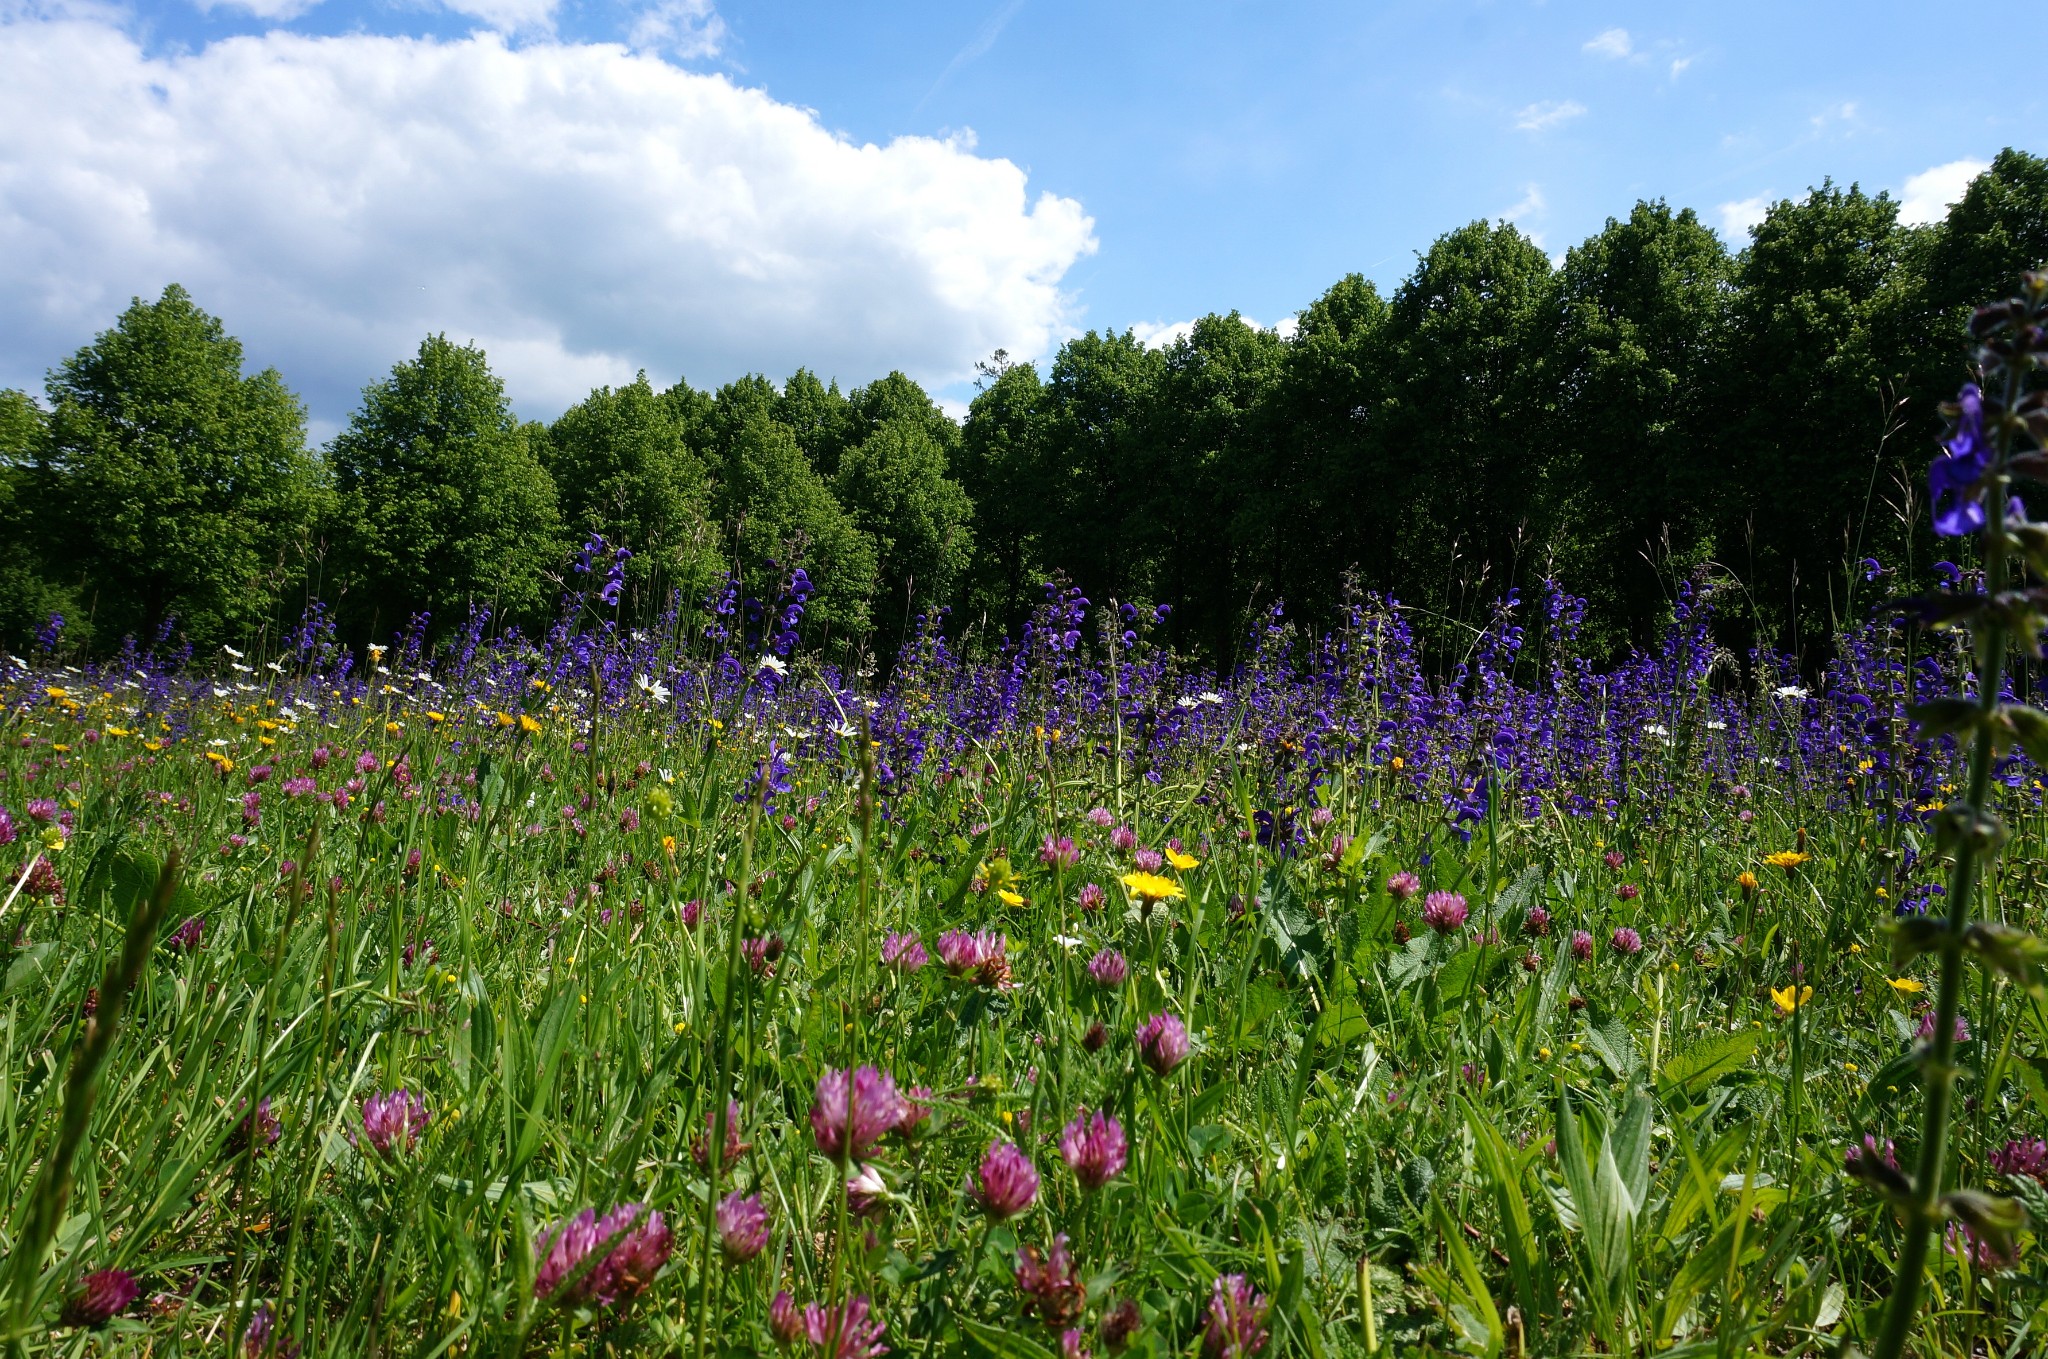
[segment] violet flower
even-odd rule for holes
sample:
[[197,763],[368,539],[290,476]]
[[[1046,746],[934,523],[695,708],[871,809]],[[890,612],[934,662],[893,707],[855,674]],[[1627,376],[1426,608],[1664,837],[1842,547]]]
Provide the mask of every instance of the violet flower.
[[1143,1062],[1156,1075],[1163,1078],[1171,1073],[1188,1055],[1190,1044],[1186,1029],[1178,1017],[1162,1012],[1146,1020],[1137,1030],[1136,1039]]
[[745,1196],[734,1192],[722,1198],[716,1210],[716,1225],[721,1250],[727,1260],[738,1264],[752,1260],[766,1247],[770,1234],[770,1219],[760,1195]]
[[852,1072],[829,1068],[818,1080],[810,1120],[817,1148],[824,1156],[837,1161],[843,1154],[853,1161],[865,1160],[881,1137],[896,1127],[905,1115],[906,1105],[891,1076],[865,1064]]
[[1022,1310],[1027,1315],[1035,1315],[1048,1327],[1065,1329],[1080,1318],[1086,1303],[1086,1287],[1078,1277],[1065,1234],[1055,1236],[1050,1252],[1044,1252],[1032,1245],[1024,1245],[1016,1254],[1015,1281],[1022,1298]]
[[1439,934],[1449,935],[1460,929],[1468,918],[1469,908],[1466,900],[1461,894],[1447,891],[1429,893],[1422,912],[1422,920]]
[[1128,966],[1124,957],[1116,949],[1104,948],[1091,958],[1086,968],[1091,978],[1104,989],[1113,989],[1121,985],[1127,978]]
[[1040,1178],[1028,1157],[1011,1142],[992,1143],[979,1169],[977,1186],[974,1195],[977,1202],[990,1217],[1002,1221],[1027,1209],[1036,1198]]
[[1270,1305],[1268,1298],[1253,1289],[1243,1274],[1232,1274],[1215,1279],[1207,1310],[1202,1349],[1205,1359],[1247,1359],[1264,1348],[1270,1337],[1264,1324]]
[[1082,1109],[1063,1130],[1060,1139],[1061,1152],[1083,1190],[1096,1190],[1121,1173],[1127,1162],[1128,1140],[1118,1120],[1099,1111],[1091,1115]]
[[96,1329],[102,1328],[115,1316],[127,1310],[139,1294],[139,1287],[130,1273],[118,1269],[106,1269],[86,1274],[67,1294],[59,1317],[64,1325]]
[[[671,1252],[673,1235],[657,1211],[640,1220],[646,1205],[630,1203],[618,1206],[601,1218],[587,1208],[568,1221],[541,1233],[535,1244],[535,1298],[561,1306],[588,1304],[610,1307],[644,1293]],[[606,1253],[591,1265],[590,1258],[602,1247]]]
[[361,1132],[358,1143],[367,1142],[379,1155],[403,1154],[411,1151],[431,1120],[431,1115],[419,1098],[403,1087],[385,1094],[370,1096],[364,1100],[361,1110]]

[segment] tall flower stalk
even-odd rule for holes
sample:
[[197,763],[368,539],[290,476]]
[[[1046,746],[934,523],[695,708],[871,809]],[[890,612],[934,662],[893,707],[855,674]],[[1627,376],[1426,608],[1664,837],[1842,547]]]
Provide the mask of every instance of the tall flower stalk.
[[1979,308],[1970,322],[1984,387],[1966,385],[1954,410],[1954,432],[1929,472],[1938,535],[1979,538],[1984,568],[1982,591],[1961,590],[1911,602],[1922,620],[1936,626],[1965,626],[1975,642],[1975,692],[1920,704],[1912,713],[1928,740],[1948,734],[1972,741],[1966,799],[1943,808],[1937,823],[1937,842],[1954,855],[1947,916],[1902,921],[1894,936],[1895,965],[1924,952],[1939,953],[1939,986],[1921,1063],[1925,1097],[1919,1155],[1910,1178],[1875,1155],[1854,1158],[1850,1169],[1890,1199],[1905,1220],[1897,1276],[1873,1352],[1875,1359],[1899,1359],[1917,1316],[1928,1254],[1936,1231],[1952,1220],[2006,1252],[2023,1217],[2017,1204],[1973,1191],[1942,1192],[1954,1087],[1958,1013],[1965,953],[2021,982],[2029,981],[2044,952],[2042,942],[2007,926],[1971,920],[1977,882],[2004,839],[2004,826],[1988,804],[1996,757],[2017,742],[2038,763],[2048,763],[2048,712],[2000,701],[2007,650],[2015,642],[2035,650],[2048,626],[2048,585],[2028,584],[2025,574],[2048,582],[2048,523],[2031,522],[2011,489],[2016,479],[2048,480],[2048,402],[2028,379],[2048,358],[2048,274],[2028,274],[2020,297]]

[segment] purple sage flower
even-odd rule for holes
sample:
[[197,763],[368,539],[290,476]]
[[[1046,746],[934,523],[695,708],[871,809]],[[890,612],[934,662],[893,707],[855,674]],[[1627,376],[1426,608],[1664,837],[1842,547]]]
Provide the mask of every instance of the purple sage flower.
[[1983,433],[1981,390],[1973,383],[1964,385],[1959,395],[1957,427],[1929,468],[1929,483],[1933,501],[1933,528],[1936,535],[1961,537],[1980,532],[1987,522],[1981,482],[1990,464],[1991,448]]
[[770,1232],[769,1215],[759,1195],[743,1196],[735,1191],[722,1199],[716,1211],[716,1223],[721,1250],[728,1260],[737,1263],[749,1261],[758,1256],[768,1243]]
[[865,1065],[852,1072],[828,1068],[818,1081],[810,1120],[817,1149],[825,1156],[836,1161],[844,1154],[854,1161],[865,1160],[881,1137],[899,1125],[907,1107],[891,1076]]
[[1083,1190],[1096,1190],[1121,1173],[1127,1162],[1128,1144],[1125,1132],[1117,1120],[1099,1111],[1090,1116],[1084,1108],[1063,1130],[1060,1139],[1061,1152]]
[[1188,1034],[1182,1022],[1173,1014],[1161,1013],[1148,1018],[1137,1030],[1136,1039],[1143,1062],[1156,1075],[1163,1078],[1171,1073],[1187,1056],[1190,1046]]
[[1207,1310],[1202,1346],[1205,1359],[1247,1359],[1264,1348],[1270,1336],[1264,1324],[1270,1305],[1265,1295],[1256,1292],[1242,1273],[1220,1277],[1215,1281]]

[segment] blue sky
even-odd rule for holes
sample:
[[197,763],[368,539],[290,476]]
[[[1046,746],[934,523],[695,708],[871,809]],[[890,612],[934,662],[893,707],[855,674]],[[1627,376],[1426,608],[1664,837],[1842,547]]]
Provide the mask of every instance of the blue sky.
[[1510,218],[1556,255],[1645,196],[1693,207],[1737,244],[1764,204],[1832,177],[1890,191],[1925,219],[2003,145],[2048,152],[2048,97],[1978,73],[1985,51],[1960,44],[1936,7],[1904,4],[1142,3],[1000,0],[891,6],[700,0],[162,0],[136,5],[0,0],[0,62],[39,75],[0,95],[0,306],[25,320],[0,342],[0,383],[23,385],[113,317],[128,296],[179,278],[309,398],[318,431],[345,417],[356,393],[432,328],[486,344],[524,412],[547,417],[593,383],[649,374],[711,384],[758,367],[779,378],[802,362],[851,384],[900,366],[959,403],[976,360],[998,345],[1042,358],[1078,328],[1133,327],[1152,337],[1211,309],[1277,325],[1351,270],[1392,288],[1436,235],[1475,218]]

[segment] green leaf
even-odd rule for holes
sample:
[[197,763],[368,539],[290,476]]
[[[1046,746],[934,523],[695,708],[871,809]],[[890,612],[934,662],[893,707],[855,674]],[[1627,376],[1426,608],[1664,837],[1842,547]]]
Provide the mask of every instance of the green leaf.
[[2048,712],[2027,705],[2005,704],[1998,709],[1999,717],[2035,764],[2048,768]]
[[956,1315],[955,1319],[964,1333],[991,1353],[1005,1359],[1056,1359],[1051,1351],[1031,1338],[1019,1328],[1001,1328],[990,1326],[967,1317]]
[[1931,739],[1972,729],[1984,718],[1984,710],[1976,700],[1950,696],[1935,699],[1908,707],[1908,717],[1920,727],[1922,738]]
[[1492,1189],[1496,1213],[1501,1226],[1516,1296],[1526,1317],[1539,1315],[1541,1298],[1549,1292],[1546,1256],[1534,1229],[1533,1217],[1521,1185],[1523,1167],[1519,1157],[1497,1130],[1469,1103],[1464,1104],[1465,1119],[1473,1135],[1475,1159]]
[[1722,1077],[1743,1067],[1757,1047],[1761,1037],[1757,1031],[1747,1029],[1712,1036],[1692,1045],[1666,1062],[1659,1076],[1660,1088],[1668,1092],[1681,1092],[1689,1098],[1696,1098]]
[[2044,992],[2041,970],[2048,967],[2048,943],[2025,930],[1995,922],[1981,921],[1968,926],[1963,936],[1964,947],[1981,958],[1986,965],[2003,974],[2034,995],[2041,996]]

